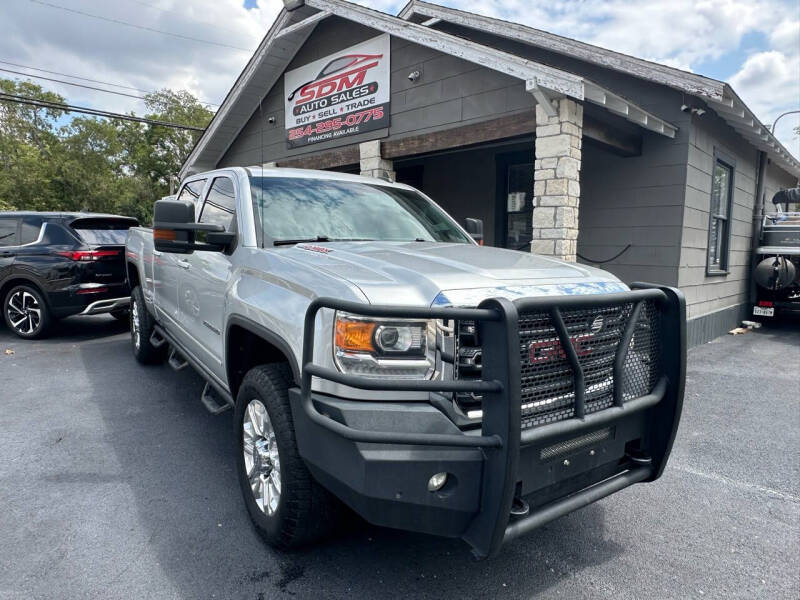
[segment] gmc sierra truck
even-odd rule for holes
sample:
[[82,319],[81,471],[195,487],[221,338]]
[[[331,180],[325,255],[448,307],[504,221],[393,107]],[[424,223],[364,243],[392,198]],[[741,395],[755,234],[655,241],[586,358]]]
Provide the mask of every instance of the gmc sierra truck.
[[169,362],[176,370],[190,364],[207,382],[200,400],[214,414],[233,407],[239,480],[249,514],[265,541],[280,549],[302,545],[324,533],[344,504],[373,524],[464,539],[479,557],[493,556],[506,541],[633,484],[656,480],[663,472],[680,421],[685,375],[685,305],[678,290],[646,284],[626,284],[596,268],[478,244],[483,224],[470,219],[465,230],[425,195],[405,184],[331,172],[258,167],[221,169],[192,176],[183,182],[176,199],[156,201],[153,229],[132,228],[127,244],[127,270],[131,290],[132,352],[141,363]]

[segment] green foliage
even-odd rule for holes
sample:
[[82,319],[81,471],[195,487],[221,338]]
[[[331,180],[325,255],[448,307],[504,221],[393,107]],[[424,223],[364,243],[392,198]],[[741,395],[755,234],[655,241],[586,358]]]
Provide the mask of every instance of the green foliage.
[[[57,123],[66,121],[62,111],[0,101],[0,210],[81,210],[121,214],[135,217],[145,224],[151,222],[153,202],[169,193],[169,178],[175,175],[201,133],[126,121],[97,118],[75,117],[63,126]],[[146,96],[147,118],[205,128],[213,114],[186,91],[162,90]],[[64,102],[63,98],[32,83],[0,79],[0,92],[54,102]]]

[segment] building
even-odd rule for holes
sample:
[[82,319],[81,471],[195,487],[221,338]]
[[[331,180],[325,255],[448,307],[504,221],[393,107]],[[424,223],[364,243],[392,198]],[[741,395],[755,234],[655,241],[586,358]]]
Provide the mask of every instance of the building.
[[181,169],[181,176],[223,166],[263,164],[328,169],[394,177],[423,190],[460,221],[469,216],[484,219],[486,243],[600,265],[627,281],[652,281],[680,287],[687,297],[690,344],[698,344],[724,333],[747,314],[752,233],[762,202],[779,189],[798,185],[800,162],[786,150],[726,83],[515,24],[414,0],[396,17],[341,0],[285,0],[285,6]]

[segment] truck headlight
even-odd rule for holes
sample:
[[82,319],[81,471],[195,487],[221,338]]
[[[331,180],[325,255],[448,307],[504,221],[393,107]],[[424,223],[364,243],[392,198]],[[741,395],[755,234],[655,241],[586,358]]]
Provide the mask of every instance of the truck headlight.
[[407,319],[391,319],[369,318],[337,311],[335,318],[333,347],[334,361],[338,369],[344,373],[369,377],[391,377],[401,379],[429,379],[435,371],[435,321]]

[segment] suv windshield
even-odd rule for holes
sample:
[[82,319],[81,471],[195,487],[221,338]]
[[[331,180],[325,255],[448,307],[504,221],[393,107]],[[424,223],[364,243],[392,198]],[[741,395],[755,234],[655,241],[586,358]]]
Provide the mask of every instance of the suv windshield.
[[399,241],[424,241],[469,243],[469,238],[459,230],[441,209],[414,191],[358,182],[303,178],[251,177],[251,190],[256,218],[262,229],[264,244],[311,240],[329,241],[360,240]]

